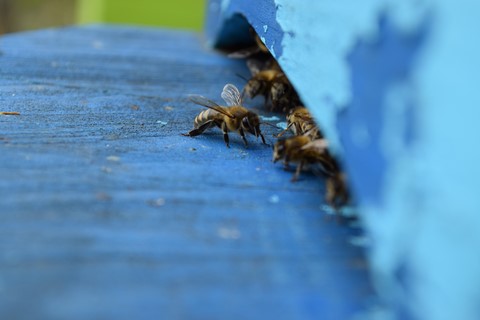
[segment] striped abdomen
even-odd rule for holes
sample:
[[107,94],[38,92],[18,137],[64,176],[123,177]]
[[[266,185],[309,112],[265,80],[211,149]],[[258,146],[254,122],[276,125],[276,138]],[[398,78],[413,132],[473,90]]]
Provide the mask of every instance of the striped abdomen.
[[218,119],[219,113],[214,110],[210,109],[208,109],[201,112],[195,117],[194,122],[194,127],[197,128],[198,128],[207,122],[210,121]]

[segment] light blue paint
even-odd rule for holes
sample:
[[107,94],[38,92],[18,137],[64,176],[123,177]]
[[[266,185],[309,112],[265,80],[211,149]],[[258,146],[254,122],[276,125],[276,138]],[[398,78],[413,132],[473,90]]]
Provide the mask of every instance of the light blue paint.
[[[479,319],[480,283],[480,200],[478,196],[480,173],[478,169],[480,154],[477,148],[479,133],[478,127],[480,96],[478,90],[480,63],[480,45],[478,41],[468,41],[468,33],[480,27],[478,16],[480,3],[471,0],[461,4],[448,1],[437,1],[434,13],[434,27],[429,41],[416,70],[413,84],[416,88],[419,106],[416,110],[418,137],[408,149],[397,140],[401,134],[402,110],[402,92],[412,88],[392,88],[389,97],[400,95],[397,99],[389,99],[385,106],[388,111],[385,118],[384,151],[391,168],[388,172],[385,188],[385,207],[367,208],[369,223],[379,243],[373,256],[376,266],[394,282],[390,275],[402,262],[417,280],[410,283],[408,292],[400,284],[396,284],[406,303],[420,319]],[[386,127],[395,122],[398,127]]]
[[[384,122],[388,109],[384,107],[388,101],[390,88],[405,87],[411,82],[413,70],[426,36],[426,27],[422,27],[416,32],[406,36],[394,26],[388,16],[382,15],[378,22],[379,30],[377,37],[374,41],[359,40],[346,58],[350,71],[352,98],[347,106],[337,118],[337,126],[344,150],[343,161],[350,174],[350,179],[361,204],[372,203],[379,204],[383,202],[383,195],[385,175],[389,168],[389,164],[382,149],[384,144]],[[392,122],[397,121],[401,125],[404,132],[415,132],[414,116],[411,111],[419,108],[412,97],[399,100],[409,102],[403,109],[405,113],[404,121],[398,121],[398,112],[394,116]],[[409,142],[408,135],[400,134],[396,138],[407,146]],[[395,100],[398,94],[393,96]]]
[[275,116],[260,116],[262,115],[259,116],[262,121],[279,121],[280,119],[279,117]]
[[[477,149],[480,96],[478,89],[480,64],[480,43],[471,36],[472,30],[480,30],[480,3],[471,0],[462,2],[423,0],[371,0],[358,3],[342,0],[305,1],[275,0],[277,21],[282,31],[282,37],[264,34],[264,42],[269,44],[281,41],[281,52],[277,54],[279,62],[320,124],[336,153],[347,155],[349,174],[360,205],[360,210],[371,239],[371,264],[377,288],[391,305],[398,318],[439,319],[480,319],[480,312],[480,202],[478,196],[480,173],[477,167],[480,162],[480,153]],[[375,57],[384,58],[377,74],[372,75],[368,67],[375,66],[375,59],[364,70],[351,68],[356,64],[361,66],[363,57],[352,63],[347,60],[360,42]],[[339,125],[351,110],[357,112],[350,122]],[[363,94],[372,91],[375,104],[373,108]],[[374,319],[391,312],[375,311],[371,314]],[[257,23],[263,19],[252,13],[248,18]],[[373,166],[372,173],[365,173],[364,163]],[[377,114],[360,114],[375,109]],[[365,89],[361,85],[367,82],[372,87]],[[384,17],[388,28],[381,24]]]
[[[372,258],[378,288],[387,297],[405,307],[405,312],[421,319],[478,319],[480,315],[478,304],[480,297],[480,249],[480,227],[480,201],[478,195],[480,177],[476,168],[480,160],[479,152],[471,147],[477,144],[480,97],[477,86],[479,79],[471,70],[478,70],[479,42],[468,42],[462,35],[480,27],[475,12],[479,12],[480,5],[472,1],[461,5],[445,1],[436,2],[422,1],[415,4],[411,1],[369,1],[358,5],[336,1],[322,1],[313,9],[314,4],[277,0],[279,7],[277,18],[285,33],[282,44],[283,54],[279,61],[321,124],[337,152],[341,150],[336,125],[337,113],[352,100],[348,68],[343,57],[351,50],[354,39],[375,39],[378,35],[376,23],[381,12],[387,13],[397,28],[406,34],[413,33],[428,16],[434,16],[435,22],[431,37],[410,83],[394,85],[385,91],[380,151],[389,167],[384,176],[382,205],[362,207],[367,226],[374,238]],[[370,135],[362,123],[350,128],[355,135],[354,142],[363,147],[368,147]],[[417,100],[413,120],[409,118],[408,106],[412,104],[412,96]],[[406,131],[419,130],[409,146]],[[298,32],[298,30],[314,30],[317,34],[313,36],[311,32]],[[415,121],[413,129],[406,126],[409,121]],[[311,68],[311,61],[318,61],[317,68]],[[406,270],[403,277],[398,277],[399,270]]]
[[[336,121],[337,113],[348,104],[351,98],[350,89],[349,68],[346,64],[345,57],[358,39],[375,39],[378,31],[377,23],[381,12],[388,12],[402,30],[410,30],[416,27],[424,18],[429,1],[393,1],[373,0],[358,2],[331,0],[314,2],[304,1],[275,0],[277,8],[277,20],[284,32],[282,47],[285,51],[278,59],[294,85],[298,87],[303,101],[310,107],[329,139],[335,152],[341,152],[341,145],[337,134]],[[316,61],[315,68],[312,68],[312,61]]]
[[277,55],[275,51],[275,42],[273,42],[269,48],[269,50],[271,54],[274,58],[277,58]]
[[230,6],[230,1],[232,0],[221,0],[221,10],[222,12],[226,12],[229,6]]
[[[283,55],[279,57],[279,61],[293,83],[299,90],[302,100],[313,112],[331,142],[333,148],[338,152],[340,148],[336,127],[336,113],[350,101],[350,90],[349,69],[344,58],[360,36],[376,34],[376,18],[381,2],[373,0],[354,3],[343,1],[325,1],[312,3],[307,1],[297,2],[285,0],[274,0],[278,7],[277,20],[285,33],[282,41]],[[314,69],[311,65],[316,61]]]

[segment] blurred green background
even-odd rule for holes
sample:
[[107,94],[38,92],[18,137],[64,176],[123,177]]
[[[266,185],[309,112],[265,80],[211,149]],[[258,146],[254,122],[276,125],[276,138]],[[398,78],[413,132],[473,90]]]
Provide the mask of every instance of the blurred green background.
[[202,30],[205,12],[206,0],[83,0],[0,0],[0,34],[11,32],[76,24],[101,23],[109,23],[154,26],[195,30]]

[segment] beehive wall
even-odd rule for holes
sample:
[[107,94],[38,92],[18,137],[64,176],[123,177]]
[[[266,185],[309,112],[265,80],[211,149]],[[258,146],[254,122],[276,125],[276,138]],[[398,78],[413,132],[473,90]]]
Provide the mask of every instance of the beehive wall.
[[334,151],[342,157],[358,200],[361,213],[372,242],[370,259],[377,288],[390,304],[390,312],[398,316],[425,319],[479,319],[480,313],[477,304],[480,294],[477,289],[480,276],[480,203],[478,191],[480,153],[473,147],[477,144],[480,94],[477,90],[480,48],[472,33],[480,27],[480,2],[466,1],[461,4],[450,1],[370,1],[354,2],[342,0],[314,1],[279,0],[249,1],[209,1],[207,32],[211,43],[220,46],[241,40],[245,35],[239,15],[243,16],[255,29],[287,74],[327,135]]

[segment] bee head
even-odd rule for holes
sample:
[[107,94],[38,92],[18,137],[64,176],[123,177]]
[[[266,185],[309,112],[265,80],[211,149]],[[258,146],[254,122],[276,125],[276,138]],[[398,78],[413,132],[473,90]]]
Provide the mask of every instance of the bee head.
[[293,117],[295,116],[296,108],[292,109],[291,108],[286,116],[287,122],[289,123],[291,122]]
[[281,159],[285,157],[286,149],[286,144],[285,146],[286,140],[284,139],[278,139],[274,146],[273,157],[272,161],[275,163],[276,162]]
[[258,80],[254,78],[250,80],[249,80],[246,85],[244,89],[244,94],[246,94],[249,98],[253,98],[258,95],[261,91],[263,86],[261,81]]
[[281,99],[287,92],[288,88],[288,86],[286,83],[280,82],[275,82],[272,84],[271,93],[271,99],[277,101]]

